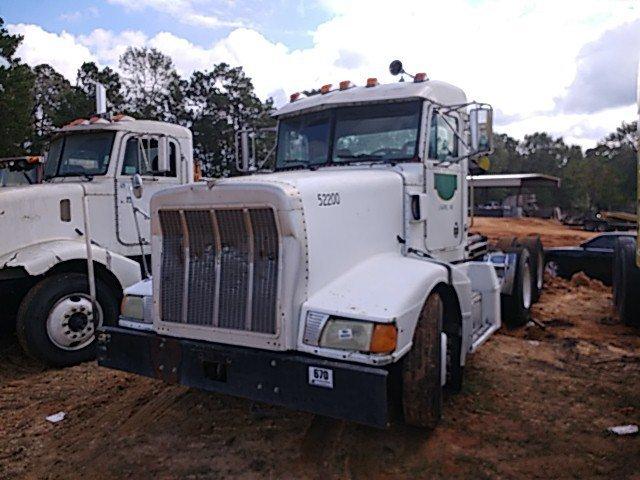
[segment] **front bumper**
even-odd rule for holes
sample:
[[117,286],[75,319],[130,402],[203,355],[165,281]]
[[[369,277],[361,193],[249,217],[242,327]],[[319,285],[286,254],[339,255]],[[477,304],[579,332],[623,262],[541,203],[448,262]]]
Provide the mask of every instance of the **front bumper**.
[[[388,425],[388,371],[384,369],[322,359],[293,353],[277,352],[162,336],[152,332],[107,326],[102,328],[98,335],[98,361],[99,365],[208,391],[228,394],[262,402],[383,428]],[[333,377],[332,388],[310,385],[310,367],[330,369]]]

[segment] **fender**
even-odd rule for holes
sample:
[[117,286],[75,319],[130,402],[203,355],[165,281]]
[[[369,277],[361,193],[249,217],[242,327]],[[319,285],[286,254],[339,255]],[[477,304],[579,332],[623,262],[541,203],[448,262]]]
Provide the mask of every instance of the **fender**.
[[[36,244],[14,251],[0,257],[0,269],[11,267],[23,267],[29,275],[35,276],[44,274],[57,264],[72,260],[82,260],[86,262],[87,255],[84,240],[56,240]],[[114,274],[124,289],[142,279],[138,263],[121,255],[97,246],[93,244],[92,251],[94,261],[103,265]]]
[[[403,256],[399,253],[386,253],[370,257],[356,266],[309,298],[302,306],[297,349],[318,355],[334,358],[351,360],[364,363],[382,365],[395,362],[410,350],[414,333],[424,302],[433,289],[440,285],[448,285],[448,271],[443,265],[419,258]],[[395,323],[398,328],[398,345],[396,351],[388,355],[373,355],[330,349],[307,345],[303,343],[304,326],[308,310],[341,317],[365,320],[382,323]],[[462,316],[463,339],[471,334],[470,280],[464,274],[452,265],[452,285],[456,293]],[[466,350],[463,346],[462,363],[466,356]]]

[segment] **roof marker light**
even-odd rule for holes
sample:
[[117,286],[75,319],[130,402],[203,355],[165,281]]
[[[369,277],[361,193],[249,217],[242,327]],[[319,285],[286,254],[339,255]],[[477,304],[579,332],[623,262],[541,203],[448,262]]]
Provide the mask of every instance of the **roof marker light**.
[[324,95],[325,94],[329,93],[331,90],[332,84],[324,84],[320,89],[320,93]]
[[374,87],[379,85],[377,78],[373,77],[367,79],[366,87]]
[[355,86],[352,82],[348,80],[345,80],[340,82],[339,87],[340,90],[346,90],[355,87]]
[[426,73],[422,72],[418,73],[416,73],[414,77],[414,83],[420,83],[428,80]]
[[132,121],[136,120],[132,117],[122,113],[119,113],[112,117],[113,122],[128,121]]
[[81,125],[85,125],[89,124],[89,121],[85,119],[81,118],[78,118],[69,123],[65,125],[64,126],[63,128],[76,126]]
[[296,92],[290,95],[290,102],[294,102],[300,98],[301,94],[301,92]]

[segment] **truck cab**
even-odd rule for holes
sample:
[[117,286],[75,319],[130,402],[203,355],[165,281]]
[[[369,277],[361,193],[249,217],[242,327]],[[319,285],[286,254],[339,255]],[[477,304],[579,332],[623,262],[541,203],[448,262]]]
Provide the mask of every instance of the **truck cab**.
[[[94,330],[97,325],[115,322],[123,289],[141,280],[140,260],[150,253],[150,223],[143,215],[138,218],[142,240],[137,235],[130,191],[132,177],[139,175],[144,185],[144,196],[136,202],[141,209],[148,210],[150,196],[165,188],[193,182],[192,138],[189,129],[167,123],[133,119],[122,115],[111,117],[104,115],[75,121],[56,132],[51,140],[42,172],[42,183],[0,189],[0,231],[5,232],[0,239],[0,293],[7,317],[16,319],[16,330],[21,343],[28,353],[50,365],[65,366],[89,359],[95,355]],[[88,229],[96,276],[98,297],[94,308],[87,292],[87,251],[85,247]]]
[[439,420],[443,390],[459,390],[466,356],[480,346],[501,324],[501,294],[509,297],[505,310],[520,323],[531,307],[531,268],[526,253],[495,253],[486,259],[470,255],[467,180],[468,163],[491,151],[491,107],[468,101],[460,88],[416,74],[414,81],[381,85],[373,78],[360,88],[347,81],[322,87],[319,94],[306,98],[297,92],[277,113],[277,145],[268,170],[259,168],[270,163],[253,157],[255,132],[239,132],[239,165],[253,173],[241,177],[173,188],[155,194],[151,201],[153,282],[138,286],[125,296],[119,325],[101,329],[98,358],[101,365],[213,391],[223,392],[378,426],[389,424],[389,401],[400,389],[405,422],[431,428]]

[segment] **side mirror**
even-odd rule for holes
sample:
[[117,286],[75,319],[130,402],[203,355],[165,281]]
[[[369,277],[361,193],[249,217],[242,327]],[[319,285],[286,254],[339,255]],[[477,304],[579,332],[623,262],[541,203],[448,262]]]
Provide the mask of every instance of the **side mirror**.
[[143,182],[142,178],[140,174],[137,173],[131,177],[132,191],[135,198],[139,199],[142,197],[143,191]]
[[469,115],[471,138],[472,154],[490,154],[493,150],[493,141],[492,118],[493,111],[491,107],[485,107],[483,106],[470,110]]
[[170,170],[169,159],[169,145],[168,138],[163,136],[159,138],[158,143],[158,161],[157,170],[160,172],[166,172]]
[[237,170],[241,172],[248,172],[256,165],[255,156],[255,136],[252,130],[243,129],[236,132],[235,143],[235,156]]

